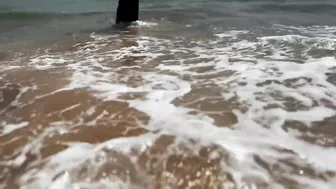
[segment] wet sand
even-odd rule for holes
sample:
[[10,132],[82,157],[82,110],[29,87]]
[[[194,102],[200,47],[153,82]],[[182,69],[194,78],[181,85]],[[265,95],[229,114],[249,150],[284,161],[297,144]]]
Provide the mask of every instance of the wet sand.
[[[245,187],[267,189],[274,187],[275,183],[294,189],[308,188],[309,186],[298,182],[294,176],[328,181],[336,176],[334,172],[316,168],[300,154],[284,146],[278,146],[272,143],[274,133],[270,127],[279,118],[256,113],[256,117],[249,117],[252,121],[243,124],[250,133],[257,125],[264,129],[269,129],[267,134],[261,132],[262,139],[250,139],[265,150],[260,154],[252,154],[254,163],[250,166],[240,166],[235,153],[211,142],[207,143],[196,137],[182,136],[155,128],[148,128],[152,120],[149,115],[131,106],[129,102],[148,98],[149,90],[158,90],[153,92],[166,101],[161,90],[173,93],[182,89],[181,80],[173,80],[168,76],[180,74],[174,70],[157,70],[156,67],[164,63],[165,58],[172,62],[164,65],[180,65],[174,59],[185,58],[183,66],[207,62],[209,58],[199,58],[187,50],[173,54],[159,54],[165,52],[164,39],[157,47],[153,45],[159,55],[155,57],[145,51],[151,44],[140,44],[135,38],[142,34],[134,29],[130,34],[122,34],[111,39],[98,41],[88,36],[69,36],[55,43],[49,43],[34,47],[16,47],[5,53],[0,53],[0,59],[3,63],[0,77],[0,183],[4,184],[4,189],[15,189],[25,185],[28,189],[39,188],[39,177],[29,177],[39,169],[56,175],[51,175],[53,181],[67,179],[65,175],[70,175],[70,182],[83,184],[81,189],[92,188],[103,189],[108,187],[109,182],[121,180],[131,188],[162,189],[168,187],[181,189],[222,188],[231,189],[239,187],[232,173],[242,173],[239,178]],[[236,125],[238,118],[233,111],[239,109],[243,113],[248,112],[246,104],[238,103],[238,97],[234,96],[228,100],[223,99],[223,86],[212,81],[217,78],[226,79],[235,73],[227,70],[217,72],[214,64],[186,69],[196,75],[186,74],[180,77],[190,83],[191,90],[172,100],[171,105],[190,109],[187,115],[196,115],[206,117],[207,121],[217,128],[228,128],[233,131],[243,125]],[[335,115],[321,121],[316,121],[309,127],[299,121],[287,121],[282,124],[283,130],[308,143],[331,149],[335,146],[334,127]],[[72,144],[80,144],[89,149],[86,160],[57,172],[52,172],[62,165],[50,163],[54,157],[62,156],[68,149],[72,150]],[[126,153],[122,148],[103,146],[112,139],[130,139],[154,134],[157,138],[153,142],[140,148],[135,147]],[[286,104],[283,108],[289,112],[307,108],[294,98],[285,98],[279,97]],[[273,83],[291,87],[302,78],[292,80],[285,80],[284,83],[268,80],[255,84],[265,88]],[[100,82],[104,84],[119,83],[122,89],[109,85],[108,94],[102,94],[104,85],[90,86]],[[248,141],[250,135],[238,135],[247,147],[256,147]],[[264,170],[270,178],[264,177],[244,169]],[[84,85],[73,85],[75,72],[79,72],[77,81],[84,80]],[[336,109],[332,101],[324,100],[321,106]],[[156,108],[164,117],[166,107],[157,106]],[[144,79],[144,73],[154,73],[154,78]],[[268,104],[265,109],[278,108],[280,104]],[[219,140],[225,140],[231,136],[224,136]],[[320,102],[313,101],[313,106],[317,106]],[[276,161],[271,157],[280,154]],[[63,165],[67,166],[71,164],[70,160]],[[163,74],[165,79],[155,76]],[[304,82],[312,82],[308,79],[303,78]],[[172,120],[176,126],[183,126]],[[241,87],[248,83],[239,83]],[[141,45],[143,49],[135,48]],[[75,62],[81,62],[78,67]],[[153,97],[155,103],[159,101]],[[154,124],[166,124],[160,122]]]
[[[2,73],[1,86],[0,90],[2,96],[0,105],[2,134],[0,140],[1,182],[5,183],[5,189],[12,189],[19,188],[18,180],[23,174],[36,166],[35,164],[66,149],[69,142],[77,142],[97,144],[116,138],[137,136],[151,132],[144,127],[150,119],[147,115],[132,108],[126,102],[106,101],[96,98],[87,88],[77,89],[71,89],[66,87],[69,83],[69,77],[71,73],[67,70],[58,68],[45,70],[38,70],[29,68],[25,69],[19,68]],[[234,183],[229,173],[223,173],[219,160],[226,156],[225,153],[213,159],[209,157],[213,151],[222,151],[217,146],[201,147],[196,155],[194,150],[199,147],[196,141],[190,140],[189,146],[179,146],[174,144],[175,136],[166,135],[159,138],[153,145],[143,152],[134,151],[139,160],[134,164],[127,155],[111,149],[102,150],[107,158],[111,159],[99,167],[89,161],[71,171],[74,180],[91,182],[95,182],[104,179],[120,179],[139,188],[164,188],[168,186],[175,188],[219,188],[224,184],[230,188],[234,188]],[[223,123],[233,125],[236,121],[234,115],[222,110],[221,106],[227,104],[211,104],[203,102],[192,103],[193,92],[180,102],[176,101],[176,106],[189,100],[190,106],[206,112],[215,119],[218,124]],[[133,94],[121,96],[121,99],[135,98]],[[24,127],[14,130],[15,124],[21,124],[25,122]],[[6,133],[4,127],[11,129],[11,125],[6,124],[12,124],[13,131]],[[176,149],[176,153],[167,153],[168,148]],[[96,188],[105,188],[98,184]],[[202,89],[194,93],[202,93]],[[23,155],[25,160],[19,160]]]

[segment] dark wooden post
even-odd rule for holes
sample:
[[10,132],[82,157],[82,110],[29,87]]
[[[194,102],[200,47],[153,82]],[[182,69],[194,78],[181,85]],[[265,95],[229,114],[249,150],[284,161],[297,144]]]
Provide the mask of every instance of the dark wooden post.
[[117,24],[123,22],[133,22],[138,20],[139,18],[139,0],[119,0],[118,5],[117,11],[116,22]]

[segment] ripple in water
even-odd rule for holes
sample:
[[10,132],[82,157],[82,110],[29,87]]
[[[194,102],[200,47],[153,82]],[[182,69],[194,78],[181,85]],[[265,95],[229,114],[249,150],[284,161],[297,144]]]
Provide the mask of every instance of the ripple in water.
[[299,28],[284,26],[273,26],[278,31],[285,30],[292,34],[282,34],[263,37],[252,31],[226,30],[216,29],[216,35],[209,39],[190,40],[186,38],[168,39],[151,37],[140,34],[94,35],[77,40],[68,39],[53,46],[44,47],[34,53],[26,52],[16,55],[14,59],[5,60],[1,75],[0,100],[0,146],[0,178],[3,188],[59,188],[213,188],[335,188],[336,168],[333,163],[336,156],[335,146],[336,142],[333,125],[336,113],[336,89],[333,78],[336,65],[334,27],[319,27]]

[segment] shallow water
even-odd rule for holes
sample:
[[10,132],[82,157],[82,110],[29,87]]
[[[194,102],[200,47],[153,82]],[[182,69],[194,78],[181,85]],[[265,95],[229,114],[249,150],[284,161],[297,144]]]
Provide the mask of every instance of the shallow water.
[[271,189],[275,188],[322,189],[336,189],[336,167],[334,161],[336,157],[336,131],[334,127],[336,116],[336,88],[335,84],[336,30],[334,1],[205,1],[173,1],[169,2],[151,1],[141,2],[140,21],[127,28],[118,28],[113,25],[116,1],[32,1],[28,4],[17,0],[0,4],[0,105],[0,188],[10,189],[21,188],[27,189],[146,188],[204,188]]

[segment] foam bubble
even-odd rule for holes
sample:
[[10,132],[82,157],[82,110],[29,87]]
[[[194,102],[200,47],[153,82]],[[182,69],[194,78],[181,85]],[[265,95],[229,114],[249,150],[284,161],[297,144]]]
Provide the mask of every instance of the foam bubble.
[[[335,116],[336,94],[336,86],[325,76],[329,73],[334,73],[336,62],[333,56],[319,57],[310,56],[308,52],[317,46],[331,51],[336,43],[330,33],[330,28],[291,28],[302,32],[297,35],[266,36],[256,37],[250,40],[239,35],[250,35],[253,31],[230,31],[218,34],[216,39],[197,41],[197,46],[187,48],[184,42],[159,39],[142,36],[128,38],[134,45],[126,45],[119,48],[110,48],[108,44],[120,44],[116,36],[95,36],[94,41],[72,55],[76,60],[75,64],[58,56],[52,60],[48,57],[39,57],[31,63],[37,66],[45,61],[46,68],[67,63],[66,68],[73,71],[68,89],[86,88],[93,92],[97,98],[127,102],[130,106],[146,114],[151,118],[145,128],[160,133],[154,136],[149,134],[131,138],[112,139],[99,145],[77,143],[45,160],[45,165],[39,173],[27,173],[21,179],[21,185],[34,186],[27,182],[33,174],[36,178],[36,186],[43,187],[49,185],[59,188],[75,188],[78,184],[67,171],[72,170],[107,147],[120,150],[124,153],[130,153],[135,146],[142,151],[152,145],[156,136],[165,133],[181,136],[180,141],[186,138],[191,138],[199,142],[200,147],[215,144],[226,150],[231,160],[222,161],[233,176],[238,188],[256,188],[265,184],[271,188],[285,188],[287,181],[294,178],[293,182],[300,188],[332,188],[336,185],[332,176],[327,177],[328,172],[336,173],[336,168],[333,163],[336,156],[336,149],[323,147],[300,138],[282,128],[290,121],[303,122],[303,127],[310,129],[314,123]],[[218,127],[215,120],[199,107],[189,108],[186,104],[204,100],[210,101],[212,95],[216,95],[218,102],[234,102],[238,104],[232,108],[222,107],[234,113],[238,121],[230,128]],[[120,97],[125,94],[142,93],[141,98],[125,99]],[[211,90],[198,94],[195,89],[202,89],[210,86],[219,90],[214,94]],[[86,114],[94,114],[94,108],[87,110]],[[305,175],[304,169],[309,169],[312,175]],[[186,100],[188,95],[195,95],[194,99]],[[130,58],[133,66],[125,65]],[[270,173],[267,166],[274,168]],[[297,50],[295,44],[303,47]],[[184,103],[175,103],[179,99]],[[326,108],[326,99],[330,105]],[[18,162],[24,162],[21,157]],[[317,175],[323,174],[323,179]]]
[[2,135],[6,135],[11,133],[15,131],[16,130],[23,128],[29,125],[29,123],[28,122],[24,122],[17,124],[7,124],[6,122],[2,122],[2,124],[1,124],[3,128],[2,131]]
[[151,27],[156,26],[159,24],[152,22],[138,21],[135,22],[141,27]]

